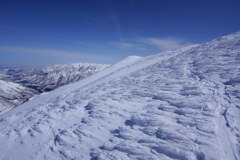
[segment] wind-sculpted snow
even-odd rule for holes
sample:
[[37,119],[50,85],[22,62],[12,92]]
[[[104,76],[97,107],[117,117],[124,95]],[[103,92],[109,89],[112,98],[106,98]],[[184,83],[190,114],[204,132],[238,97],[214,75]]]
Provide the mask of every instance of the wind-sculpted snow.
[[20,106],[0,116],[0,159],[42,159],[61,159],[68,160],[77,159],[105,160],[109,159],[114,160],[142,159],[155,160],[161,159],[166,160],[176,159],[183,160],[240,160],[240,109],[239,105],[240,91],[239,83],[240,75],[240,32],[234,34],[217,39],[210,42],[187,49],[171,52],[166,52],[144,58],[136,57],[130,57],[83,80],[57,89]]

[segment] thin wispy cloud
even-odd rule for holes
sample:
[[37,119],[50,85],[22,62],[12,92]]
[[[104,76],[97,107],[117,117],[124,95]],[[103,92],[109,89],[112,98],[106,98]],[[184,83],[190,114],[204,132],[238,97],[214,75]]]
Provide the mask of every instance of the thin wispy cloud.
[[87,45],[87,43],[82,41],[75,41],[76,44],[83,45]]
[[116,42],[112,44],[114,45],[121,49],[127,49],[135,47],[136,46],[132,43],[128,42]]
[[113,44],[117,47],[121,49],[132,49],[146,51],[156,48],[160,51],[174,50],[182,48],[187,46],[192,45],[192,43],[188,43],[185,41],[181,39],[175,38],[157,38],[151,37],[153,38],[141,38],[125,40],[124,42],[115,42],[111,44]]
[[146,39],[141,39],[142,42],[159,48],[161,50],[174,50],[178,49],[191,45],[191,43],[187,43],[184,41],[179,39],[173,38],[144,38]]
[[35,48],[25,47],[7,46],[0,46],[0,51],[3,52],[17,53],[22,54],[33,54],[47,56],[57,56],[69,58],[80,58],[89,59],[93,59],[106,58],[104,57],[92,54],[88,54],[79,52],[74,52],[61,50],[51,49],[43,49]]

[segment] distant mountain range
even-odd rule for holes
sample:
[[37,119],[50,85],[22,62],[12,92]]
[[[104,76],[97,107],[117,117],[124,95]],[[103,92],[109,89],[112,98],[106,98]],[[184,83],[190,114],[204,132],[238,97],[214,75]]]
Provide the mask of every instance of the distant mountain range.
[[97,72],[109,66],[110,65],[104,64],[82,63],[75,63],[73,64],[55,65],[53,66],[32,68],[26,67],[2,66],[0,66],[0,81],[1,79],[0,87],[0,91],[3,90],[5,91],[0,93],[0,112],[7,109],[20,104],[26,101],[34,95],[44,92],[50,91],[67,84],[71,83],[76,82]]

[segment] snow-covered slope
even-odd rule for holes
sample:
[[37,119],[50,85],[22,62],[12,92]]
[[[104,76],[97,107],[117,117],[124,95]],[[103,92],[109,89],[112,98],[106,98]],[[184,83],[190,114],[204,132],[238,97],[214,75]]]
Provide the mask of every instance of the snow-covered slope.
[[4,65],[0,71],[0,79],[10,81],[17,83],[19,83],[27,87],[38,90],[39,92],[50,91],[64,85],[71,83],[76,82],[97,72],[109,66],[110,65],[104,64],[82,63],[75,63],[71,64],[57,65],[46,67],[32,68],[10,67],[4,67]]
[[61,87],[9,111],[0,116],[0,159],[64,159],[105,160],[109,159],[116,160],[141,159],[168,160],[172,159],[189,160],[240,160],[240,154],[240,79],[240,32],[217,39],[210,42],[187,49],[170,52],[166,52],[144,58],[136,57],[129,57],[118,63],[76,83]]
[[27,88],[15,83],[9,82],[4,81],[0,80],[0,113],[3,111],[10,109],[15,106],[21,104],[26,101],[35,94],[36,94],[34,90],[30,89]]

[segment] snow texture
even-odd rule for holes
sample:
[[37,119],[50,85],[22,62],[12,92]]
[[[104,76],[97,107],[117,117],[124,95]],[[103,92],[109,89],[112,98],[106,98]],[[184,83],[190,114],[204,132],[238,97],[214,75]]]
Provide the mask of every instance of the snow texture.
[[240,160],[240,154],[240,45],[240,32],[239,32],[193,47],[171,52],[166,52],[146,57],[129,57],[93,75],[78,82],[65,86],[44,94],[20,106],[0,115],[0,159],[5,160],[23,159],[28,160],[58,159],[67,160],[126,160],[130,159],[147,160]]

